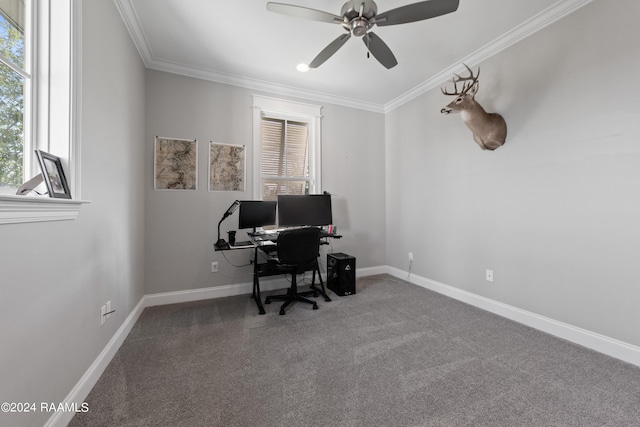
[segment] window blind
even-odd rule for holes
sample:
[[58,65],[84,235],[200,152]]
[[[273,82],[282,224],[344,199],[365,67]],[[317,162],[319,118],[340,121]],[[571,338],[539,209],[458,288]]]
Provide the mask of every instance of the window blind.
[[304,194],[308,192],[309,186],[309,127],[308,123],[264,117],[261,124],[262,136],[262,176],[263,200],[276,200],[278,194]]

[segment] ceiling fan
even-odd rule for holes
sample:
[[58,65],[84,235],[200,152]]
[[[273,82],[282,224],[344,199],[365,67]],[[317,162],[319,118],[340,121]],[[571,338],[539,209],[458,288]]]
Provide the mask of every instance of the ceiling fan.
[[402,24],[423,20],[447,14],[456,11],[460,0],[428,0],[400,7],[377,15],[377,4],[372,0],[348,0],[341,9],[341,16],[301,6],[272,2],[267,2],[267,10],[282,14],[300,18],[342,25],[347,32],[334,40],[311,61],[308,68],[316,68],[322,64],[341,48],[353,35],[362,38],[369,52],[384,66],[389,69],[397,65],[397,60],[388,46],[374,33],[369,30],[375,25],[382,26]]

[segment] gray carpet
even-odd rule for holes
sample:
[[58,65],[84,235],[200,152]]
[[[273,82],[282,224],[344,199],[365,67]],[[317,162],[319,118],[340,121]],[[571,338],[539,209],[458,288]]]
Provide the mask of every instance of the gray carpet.
[[265,306],[267,314],[259,317],[253,301],[243,296],[147,308],[88,397],[90,412],[76,415],[70,426],[492,426],[640,426],[640,369],[394,278],[384,275],[357,279],[357,294],[341,298],[331,293],[332,303],[318,298],[319,311],[299,302],[293,305],[285,316],[278,316],[279,302]]

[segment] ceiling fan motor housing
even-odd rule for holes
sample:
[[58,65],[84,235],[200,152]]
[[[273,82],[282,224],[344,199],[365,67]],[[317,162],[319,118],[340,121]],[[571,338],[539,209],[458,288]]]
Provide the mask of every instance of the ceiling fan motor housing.
[[378,7],[373,1],[369,0],[350,0],[343,5],[340,14],[348,20],[351,21],[352,19],[360,17],[360,9],[362,9],[362,18],[370,19],[374,17],[378,11]]
[[355,18],[360,17],[360,11],[362,7],[362,17],[368,20],[374,17],[377,13],[377,6],[375,2],[371,0],[351,0],[344,4],[341,10],[341,15],[349,21],[353,20]]
[[374,25],[375,19],[377,12],[377,5],[371,0],[351,0],[343,5],[341,13],[345,21],[345,24],[348,23],[348,28],[354,36],[360,37],[365,35],[368,30]]

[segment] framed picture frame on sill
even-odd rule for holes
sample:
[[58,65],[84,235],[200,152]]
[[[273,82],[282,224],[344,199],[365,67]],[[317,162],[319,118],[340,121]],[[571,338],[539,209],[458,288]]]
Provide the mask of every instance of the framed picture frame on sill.
[[41,150],[35,150],[45,183],[50,197],[55,198],[60,198],[71,199],[71,194],[64,172],[60,158],[56,156]]

